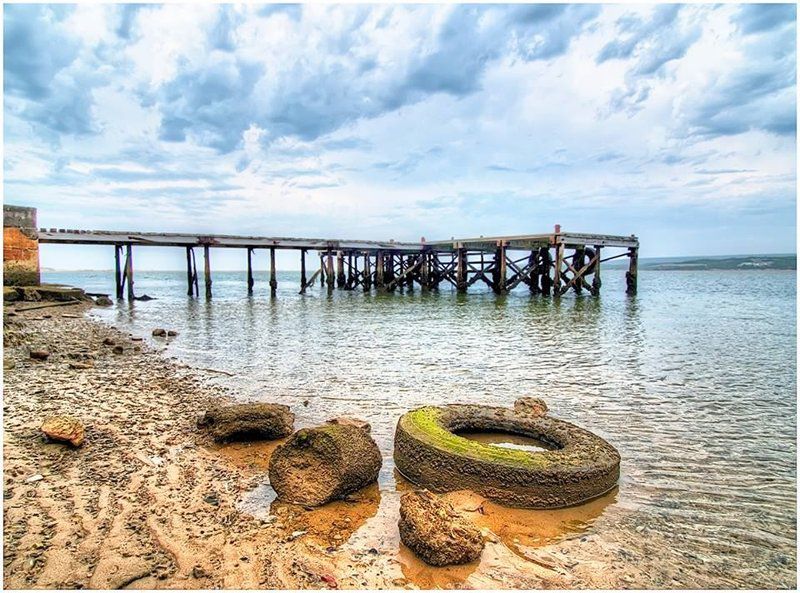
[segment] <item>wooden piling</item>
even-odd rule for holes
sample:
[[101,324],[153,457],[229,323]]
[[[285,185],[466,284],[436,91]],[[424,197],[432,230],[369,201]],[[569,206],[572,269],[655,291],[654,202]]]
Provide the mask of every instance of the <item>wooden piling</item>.
[[457,257],[456,268],[456,287],[458,293],[467,293],[467,254],[466,249],[462,247],[458,247],[456,257]]
[[123,299],[123,285],[121,267],[121,259],[122,245],[115,245],[115,290],[117,299]]
[[186,247],[187,276],[187,296],[193,296],[193,283],[194,277],[192,263],[192,247]]
[[627,294],[633,295],[637,293],[638,260],[638,248],[633,247],[628,250],[630,260],[629,265],[629,269],[626,273]]
[[344,255],[343,251],[339,250],[336,256],[337,262],[336,284],[338,288],[342,288],[346,285],[346,280],[344,270]]
[[363,286],[364,292],[369,292],[371,288],[371,279],[370,260],[370,256],[369,252],[364,252],[363,280]]
[[382,251],[378,250],[376,254],[376,272],[375,283],[377,291],[382,291],[385,289],[384,276],[384,259]]
[[422,252],[419,257],[423,258],[422,259],[419,282],[423,291],[429,290],[430,286],[430,260],[428,252]]
[[209,245],[204,245],[204,270],[205,290],[205,294],[206,298],[212,298],[212,283],[210,263],[210,249]]
[[600,271],[601,255],[601,245],[596,245],[594,246],[596,261],[593,274],[592,285],[592,293],[595,297],[599,295],[600,289],[602,284]]
[[561,278],[564,256],[564,244],[559,242],[556,246],[556,253],[552,287],[553,289],[553,296],[560,296],[561,292]]
[[254,281],[252,265],[252,260],[253,248],[247,247],[247,295],[253,295]]
[[129,300],[133,300],[135,295],[134,292],[133,267],[132,250],[132,245],[128,244],[126,247],[126,257],[125,272],[127,288],[127,296]]
[[307,279],[306,278],[306,249],[301,249],[301,268],[300,289],[299,294],[305,294],[306,292]]
[[[575,249],[572,259],[572,266],[576,271],[580,271],[585,265],[585,246],[577,246]],[[582,290],[582,282],[579,280],[573,282],[572,287],[576,294],[581,294]]]
[[277,290],[277,278],[275,256],[275,248],[271,246],[270,251],[270,290],[271,296],[275,297]]
[[529,275],[528,280],[529,292],[532,294],[537,294],[540,292],[539,281],[539,269],[540,265],[539,260],[539,255],[536,250],[532,250],[529,256],[528,261]]
[[506,259],[506,248],[504,243],[501,240],[497,245],[495,252],[494,262],[492,270],[493,272],[493,289],[496,294],[504,294],[506,290],[507,264]]
[[539,268],[541,293],[546,296],[550,295],[552,283],[550,276],[550,270],[552,262],[549,247],[542,247],[539,251]]
[[335,282],[334,268],[333,261],[333,255],[331,250],[328,250],[327,255],[327,271],[327,286],[329,292],[333,290]]

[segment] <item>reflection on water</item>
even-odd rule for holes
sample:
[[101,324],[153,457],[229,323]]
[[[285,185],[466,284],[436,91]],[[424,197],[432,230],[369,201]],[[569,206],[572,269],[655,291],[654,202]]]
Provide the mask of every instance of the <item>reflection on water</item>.
[[[721,574],[744,584],[763,566],[785,579],[796,567],[796,321],[794,272],[740,271],[640,272],[640,294],[634,298],[624,296],[624,274],[618,270],[606,271],[601,298],[569,295],[559,300],[531,296],[519,289],[501,298],[487,292],[460,296],[450,291],[387,295],[317,291],[299,297],[297,274],[279,274],[279,297],[271,299],[263,278],[256,283],[256,296],[247,299],[244,273],[220,273],[214,277],[214,300],[186,298],[183,273],[137,274],[137,290],[158,299],[96,311],[96,316],[148,339],[153,327],[169,327],[181,331],[166,352],[196,366],[233,372],[235,377],[216,376],[213,380],[230,386],[242,399],[274,401],[291,405],[296,414],[298,427],[317,424],[337,415],[356,415],[368,420],[385,459],[380,478],[382,494],[376,521],[397,487],[391,455],[395,423],[402,413],[419,405],[460,402],[510,406],[521,395],[544,397],[553,415],[589,428],[616,446],[622,455],[622,475],[616,500],[589,528],[612,539],[620,528],[619,513],[641,513],[670,542],[675,556],[704,559],[691,570]],[[44,280],[74,284],[98,292],[113,292],[113,274],[49,274]]]
[[457,431],[459,436],[485,444],[504,448],[534,452],[538,452],[557,449],[557,447],[551,444],[527,436],[500,432],[481,432]]

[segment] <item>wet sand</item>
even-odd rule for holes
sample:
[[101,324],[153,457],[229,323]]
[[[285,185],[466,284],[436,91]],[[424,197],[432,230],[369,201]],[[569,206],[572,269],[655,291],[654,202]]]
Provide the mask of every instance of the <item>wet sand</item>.
[[[83,306],[69,306],[4,316],[4,520],[4,580],[6,588],[615,588],[736,586],[721,575],[716,580],[692,577],[690,560],[669,557],[670,543],[652,534],[638,514],[616,510],[617,536],[609,539],[593,529],[594,521],[616,503],[616,491],[577,508],[548,511],[505,509],[469,492],[449,493],[448,498],[482,527],[489,543],[480,561],[460,567],[434,568],[425,565],[400,543],[397,528],[400,492],[413,486],[396,474],[397,488],[382,489],[376,484],[346,499],[315,510],[277,502],[265,476],[270,454],[278,442],[217,446],[195,429],[196,415],[214,401],[236,398],[210,381],[211,374],[174,363],[161,352],[166,342],[146,343],[83,316]],[[87,443],[80,449],[44,442],[38,429],[43,418],[53,412],[78,416],[87,426]],[[52,352],[47,362],[32,361],[27,354],[32,347]],[[123,347],[121,355],[102,343],[107,337]],[[75,361],[94,363],[90,368],[70,368]]]

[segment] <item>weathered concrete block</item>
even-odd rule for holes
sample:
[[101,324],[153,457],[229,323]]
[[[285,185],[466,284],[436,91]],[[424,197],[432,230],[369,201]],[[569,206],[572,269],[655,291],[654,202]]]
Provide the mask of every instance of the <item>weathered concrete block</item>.
[[40,284],[39,251],[36,221],[36,209],[18,206],[4,205],[4,226],[3,231],[4,253],[4,285],[15,286],[35,286]]

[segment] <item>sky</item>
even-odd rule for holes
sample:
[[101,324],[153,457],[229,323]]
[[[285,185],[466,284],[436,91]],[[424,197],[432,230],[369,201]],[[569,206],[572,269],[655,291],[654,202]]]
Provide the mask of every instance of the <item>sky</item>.
[[[642,257],[796,252],[796,7],[792,5],[212,5],[13,5],[4,7],[4,202],[37,207],[41,227],[402,240],[549,232],[557,222],[567,231],[639,236]],[[42,266],[58,268],[109,268],[114,248],[42,246]],[[181,269],[185,258],[181,250],[136,249],[139,268]],[[214,253],[216,268],[242,269],[243,252]]]

